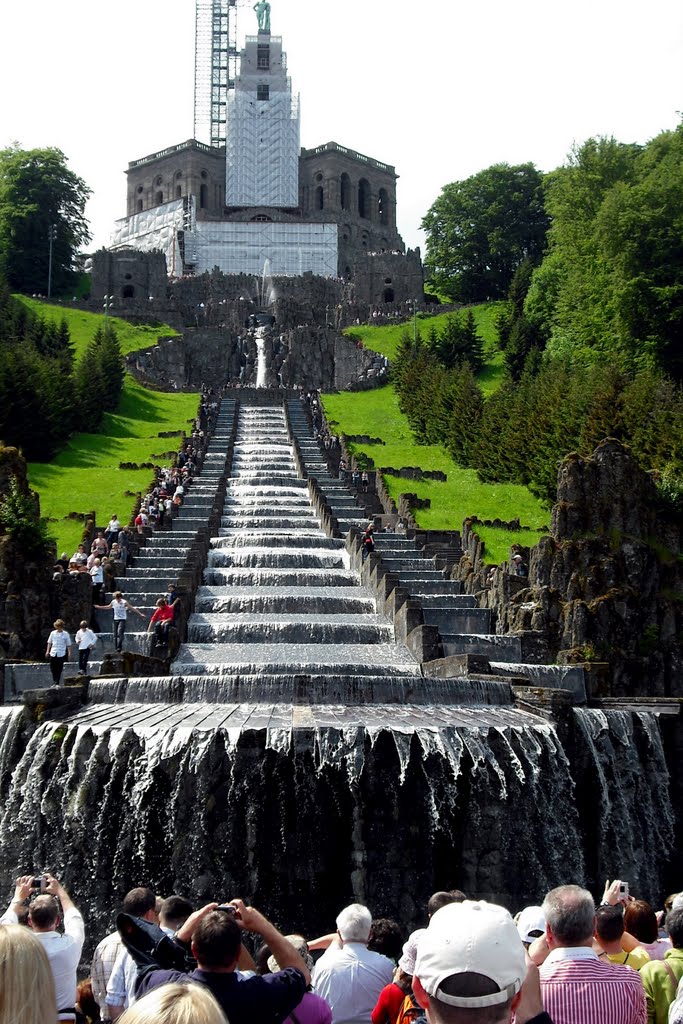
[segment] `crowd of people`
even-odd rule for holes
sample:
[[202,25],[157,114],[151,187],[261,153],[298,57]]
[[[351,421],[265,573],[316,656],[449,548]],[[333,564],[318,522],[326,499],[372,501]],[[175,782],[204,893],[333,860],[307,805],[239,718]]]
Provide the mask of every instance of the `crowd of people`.
[[[125,576],[135,533],[144,534],[147,529],[163,529],[183,503],[186,490],[201,467],[209,436],[219,412],[219,400],[214,390],[203,384],[201,398],[191,436],[183,442],[172,466],[166,467],[155,466],[153,483],[141,501],[139,510],[129,525],[122,523],[116,513],[112,513],[105,528],[96,529],[90,543],[81,542],[70,559],[64,551],[53,566],[53,577],[85,574],[92,582],[92,610],[112,610],[115,649],[119,652],[123,649],[124,634],[129,611],[145,618],[142,612],[131,604],[117,586],[117,577]],[[65,664],[72,654],[74,643],[78,651],[79,674],[86,674],[89,658],[98,643],[96,619],[81,621],[74,640],[67,631],[63,619],[57,618],[48,637],[45,656],[49,661],[54,684],[59,685]],[[169,583],[168,592],[158,599],[147,630],[153,634],[152,649],[167,646],[170,627],[176,622],[180,600],[174,583]],[[107,604],[101,603],[106,592],[114,594]]]
[[197,910],[180,894],[161,899],[146,886],[130,890],[123,900],[114,930],[100,939],[90,965],[89,977],[79,982],[78,974],[85,935],[83,919],[69,894],[53,875],[18,877],[12,901],[0,921],[0,1024],[49,1024],[53,1022],[141,1024],[377,1024],[637,1024],[683,1024],[683,893],[669,897],[660,916],[647,902],[633,898],[624,882],[608,882],[598,908],[587,889],[565,884],[548,892],[541,905],[525,907],[514,919],[503,906],[469,899],[459,890],[436,892],[426,905],[425,926],[405,935],[399,923],[386,919],[373,920],[370,910],[357,902],[340,910],[333,931],[307,940],[300,934],[285,935],[261,913],[240,899],[210,903]]

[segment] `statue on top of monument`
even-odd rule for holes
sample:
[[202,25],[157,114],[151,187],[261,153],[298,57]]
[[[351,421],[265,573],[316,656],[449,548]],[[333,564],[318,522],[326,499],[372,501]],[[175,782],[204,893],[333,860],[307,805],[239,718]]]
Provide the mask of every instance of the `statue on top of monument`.
[[271,6],[268,0],[259,0],[259,2],[255,4],[253,8],[257,15],[259,32],[263,32],[270,33],[270,14]]

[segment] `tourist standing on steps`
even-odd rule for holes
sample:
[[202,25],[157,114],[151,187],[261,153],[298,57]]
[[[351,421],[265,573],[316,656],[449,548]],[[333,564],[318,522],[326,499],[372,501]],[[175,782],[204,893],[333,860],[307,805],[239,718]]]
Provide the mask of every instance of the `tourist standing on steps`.
[[97,642],[97,637],[93,630],[90,629],[86,620],[82,620],[75,636],[75,640],[78,648],[79,666],[79,674],[86,674],[89,657],[91,651]]
[[123,596],[122,591],[116,591],[111,602],[107,605],[93,605],[98,610],[107,610],[111,609],[113,612],[113,631],[115,648],[117,652],[121,652],[123,645],[123,641],[128,611],[132,611],[142,618],[145,618],[144,614],[138,609],[130,604]]
[[45,656],[49,658],[54,685],[59,685],[64,663],[71,654],[72,646],[72,640],[69,633],[65,631],[63,619],[57,619],[54,623],[54,630],[49,634]]

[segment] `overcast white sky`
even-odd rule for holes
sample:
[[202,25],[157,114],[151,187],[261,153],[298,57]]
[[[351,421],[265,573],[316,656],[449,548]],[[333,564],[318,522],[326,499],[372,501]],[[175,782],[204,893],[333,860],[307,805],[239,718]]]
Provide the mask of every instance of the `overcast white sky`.
[[[407,245],[423,244],[419,221],[446,183],[468,176],[495,162],[533,162],[544,171],[562,164],[572,143],[599,133],[641,143],[677,123],[683,104],[683,4],[678,0],[579,0],[562,4],[555,0],[476,0],[461,4],[455,0],[272,0],[272,32],[283,37],[290,73],[302,104],[302,146],[311,147],[333,140],[397,167],[399,228]],[[24,148],[58,146],[94,192],[87,209],[93,233],[92,248],[106,244],[115,219],[125,215],[125,169],[128,162],[193,136],[194,0],[120,0],[112,5],[82,0],[14,0],[3,7],[3,53],[0,65],[0,148],[17,140]],[[257,31],[251,0],[238,0],[238,39]]]

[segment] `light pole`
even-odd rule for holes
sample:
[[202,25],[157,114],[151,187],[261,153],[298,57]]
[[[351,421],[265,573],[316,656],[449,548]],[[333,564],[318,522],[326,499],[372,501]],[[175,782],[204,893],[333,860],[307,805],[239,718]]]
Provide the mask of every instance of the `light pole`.
[[104,320],[104,329],[105,335],[107,330],[107,317],[111,308],[114,303],[114,295],[104,295],[103,298]]
[[56,239],[56,234],[57,230],[56,225],[53,224],[48,227],[49,254],[48,276],[47,297],[49,301],[51,294],[52,263],[53,257],[53,244]]

